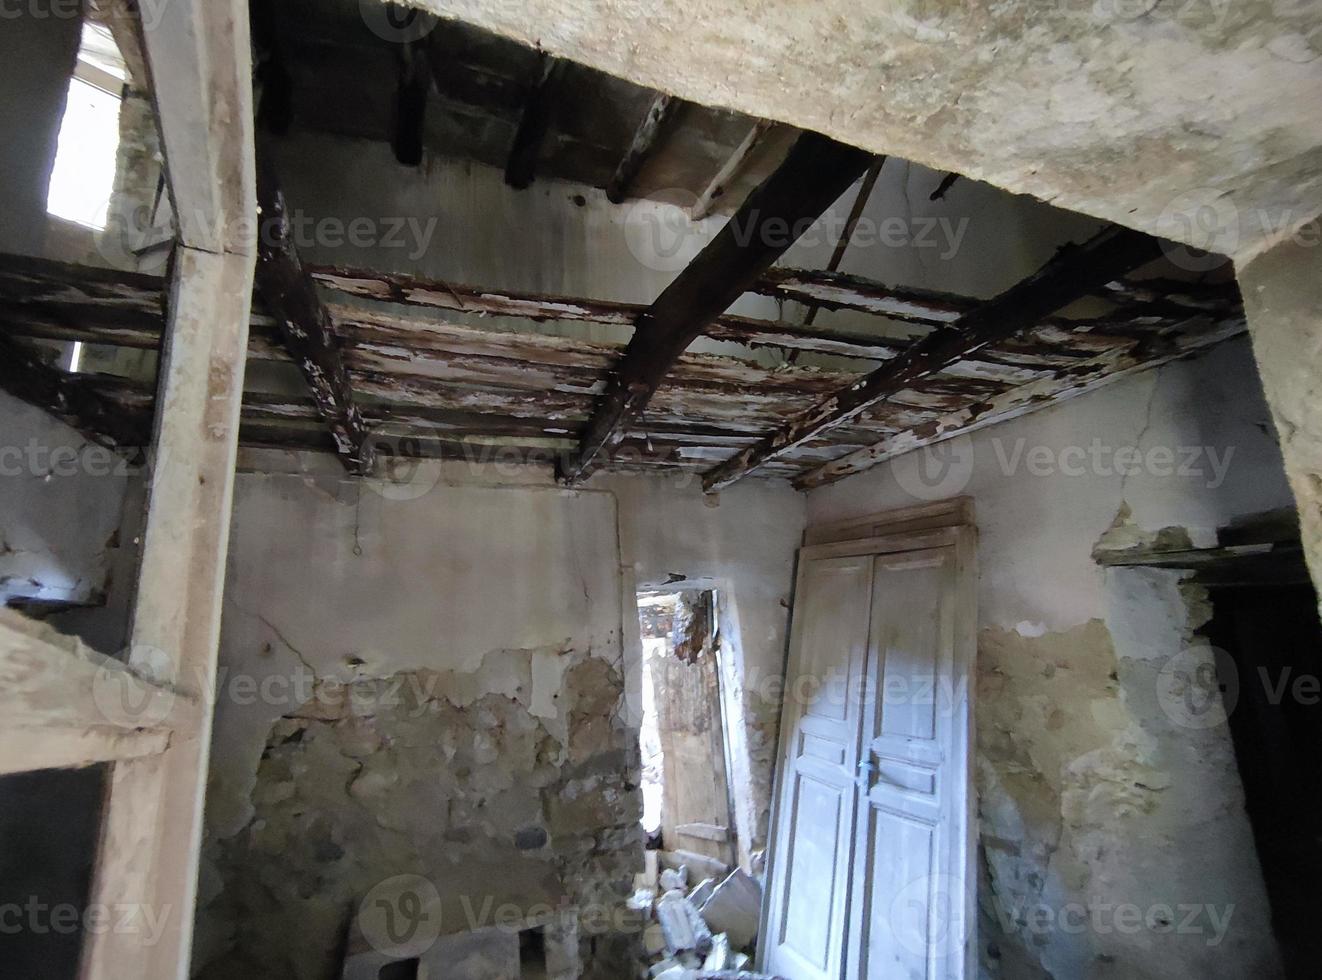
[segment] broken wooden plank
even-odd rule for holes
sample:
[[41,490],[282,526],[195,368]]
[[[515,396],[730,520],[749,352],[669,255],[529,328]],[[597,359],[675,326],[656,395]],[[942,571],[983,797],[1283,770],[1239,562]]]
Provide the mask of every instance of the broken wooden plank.
[[760,143],[767,132],[774,124],[768,120],[757,120],[741,142],[721,166],[706,189],[702,192],[690,210],[690,218],[695,221],[708,217],[722,200],[742,170],[748,158]]
[[507,184],[516,189],[525,189],[533,182],[544,142],[551,125],[561,83],[569,67],[569,63],[542,52],[507,162],[505,178]]
[[662,93],[653,100],[633,136],[630,145],[622,158],[606,188],[607,197],[612,203],[621,204],[628,199],[635,179],[656,147],[668,124],[681,104],[675,97]]
[[1161,257],[1161,241],[1138,232],[1113,226],[1081,246],[1066,246],[1038,272],[958,320],[951,329],[934,331],[901,355],[773,433],[757,446],[741,452],[705,476],[704,487],[711,492],[727,487],[761,464],[774,459],[833,426],[856,417],[875,404],[996,342],[1030,327],[1086,293]]
[[639,318],[633,337],[585,432],[578,456],[563,467],[560,478],[572,483],[588,474],[597,455],[632,417],[644,409],[674,363],[709,323],[722,314],[768,269],[867,168],[871,155],[814,133],[803,134],[779,169],[752,193],[736,215]]
[[342,462],[351,473],[362,473],[371,467],[371,455],[367,428],[354,401],[352,388],[332,322],[301,262],[292,236],[284,197],[266,158],[259,162],[258,195],[262,210],[262,226],[259,242],[255,281],[266,307],[275,318],[291,356],[301,370],[330,429]]

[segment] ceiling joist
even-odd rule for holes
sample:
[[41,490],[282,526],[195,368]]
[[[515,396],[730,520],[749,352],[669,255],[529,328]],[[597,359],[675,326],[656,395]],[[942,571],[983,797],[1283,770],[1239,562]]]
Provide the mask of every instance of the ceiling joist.
[[837,425],[850,421],[891,396],[1000,340],[1007,339],[1104,285],[1161,257],[1161,241],[1142,233],[1113,226],[1081,246],[1066,246],[1037,273],[958,319],[950,328],[933,331],[895,359],[785,425],[753,447],[739,453],[704,476],[704,488],[710,493],[728,487],[760,466],[774,460]]
[[579,453],[562,465],[559,476],[570,484],[590,473],[597,455],[645,408],[677,359],[714,319],[722,314],[861,176],[873,158],[865,152],[810,132],[801,136],[780,168],[752,193],[732,219],[639,318],[631,341],[581,440]]
[[257,290],[270,314],[275,318],[287,349],[305,377],[322,416],[330,428],[338,456],[350,472],[358,473],[370,470],[371,450],[367,427],[355,403],[351,383],[330,318],[302,264],[292,238],[284,196],[267,159],[261,159],[258,168],[258,197],[263,217],[256,270]]
[[544,143],[550,127],[557,100],[557,94],[570,63],[543,53],[539,60],[506,166],[505,181],[511,188],[524,189],[533,183]]
[[663,93],[656,96],[634,134],[630,144],[607,187],[607,197],[612,203],[621,204],[629,198],[635,179],[653,152],[681,103],[672,96]]

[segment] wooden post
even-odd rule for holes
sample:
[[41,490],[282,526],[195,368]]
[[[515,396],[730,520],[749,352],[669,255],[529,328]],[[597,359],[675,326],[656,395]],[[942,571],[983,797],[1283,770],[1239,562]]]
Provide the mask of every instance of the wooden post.
[[93,901],[103,906],[146,906],[165,923],[160,937],[111,930],[87,938],[81,971],[83,980],[185,980],[188,976],[210,739],[211,712],[253,282],[256,209],[251,53],[247,3],[242,0],[176,0],[157,9],[143,31],[179,233],[158,392],[148,507],[129,667],[202,703],[198,723],[178,726],[165,754],[114,764],[95,875]]

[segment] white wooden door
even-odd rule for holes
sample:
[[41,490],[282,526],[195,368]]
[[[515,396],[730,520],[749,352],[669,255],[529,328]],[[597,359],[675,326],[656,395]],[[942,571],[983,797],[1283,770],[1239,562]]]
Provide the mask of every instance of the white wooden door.
[[[763,970],[793,980],[960,980],[971,975],[972,859],[968,681],[974,640],[971,530],[951,529],[804,548],[794,614],[762,958]],[[799,703],[794,686],[811,689],[813,676],[823,677],[822,696]]]
[[763,946],[766,971],[797,980],[821,980],[842,976],[849,893],[850,836],[856,810],[855,771],[858,761],[861,703],[858,696],[865,667],[872,585],[872,556],[806,559],[801,566],[797,596],[803,612],[793,617],[791,666],[786,678],[777,830],[778,851],[772,869]]
[[954,545],[876,557],[874,567],[871,636],[867,669],[868,695],[864,700],[860,792],[854,843],[848,976],[897,980],[959,980],[970,954],[968,852],[969,759],[967,669],[958,655],[959,555]]

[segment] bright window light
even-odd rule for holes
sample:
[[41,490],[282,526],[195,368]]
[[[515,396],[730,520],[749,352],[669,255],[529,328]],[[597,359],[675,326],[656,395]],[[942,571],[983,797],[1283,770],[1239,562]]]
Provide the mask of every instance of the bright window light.
[[52,215],[95,229],[104,229],[114,184],[119,136],[119,115],[121,99],[75,76],[71,81],[68,100],[59,136],[57,155],[49,186],[48,212]]

